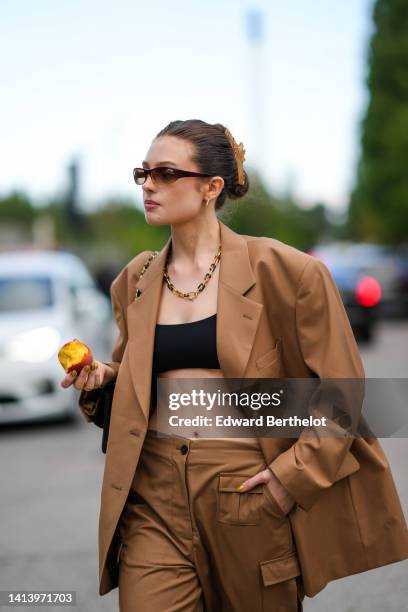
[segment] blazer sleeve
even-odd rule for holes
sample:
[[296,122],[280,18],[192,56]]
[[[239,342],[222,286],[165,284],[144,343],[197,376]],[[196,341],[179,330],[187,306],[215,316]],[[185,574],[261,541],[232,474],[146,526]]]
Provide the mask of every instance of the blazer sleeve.
[[[331,379],[337,378],[348,379],[357,378],[357,393],[352,394],[352,410],[356,412],[361,411],[362,404],[361,385],[364,385],[365,373],[351,326],[340,295],[334,280],[325,264],[319,260],[311,256],[302,272],[298,286],[296,300],[296,331],[301,352],[305,362],[316,377]],[[310,436],[306,427],[291,447],[282,453],[268,466],[300,507],[307,511],[311,508],[322,492],[336,481],[343,470],[342,465],[347,458],[354,437],[341,435],[337,424],[328,420],[328,425],[336,430],[333,435],[319,435],[318,428],[313,428],[316,435]],[[344,389],[340,381],[338,386],[342,393]]]
[[[101,362],[111,366],[115,373],[115,377],[117,376],[121,361],[124,353],[128,338],[126,321],[121,303],[116,292],[114,283],[111,284],[110,291],[113,313],[118,329],[118,334],[111,353],[112,360],[108,362]],[[99,400],[103,391],[103,387],[94,389],[90,391],[82,390],[78,399],[79,406],[85,418],[88,422],[92,421],[92,416],[95,412]]]

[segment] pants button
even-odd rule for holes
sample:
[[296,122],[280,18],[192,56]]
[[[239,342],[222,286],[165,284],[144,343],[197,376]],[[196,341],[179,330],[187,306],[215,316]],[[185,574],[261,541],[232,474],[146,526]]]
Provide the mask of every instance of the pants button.
[[188,451],[188,446],[186,445],[182,445],[180,448],[181,455],[182,454],[186,454]]

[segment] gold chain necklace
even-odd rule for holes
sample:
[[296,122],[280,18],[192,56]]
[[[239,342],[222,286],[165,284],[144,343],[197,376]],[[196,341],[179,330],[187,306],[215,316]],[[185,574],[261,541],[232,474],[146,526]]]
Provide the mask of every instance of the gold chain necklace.
[[168,272],[168,264],[171,252],[171,247],[169,250],[167,255],[163,273],[163,276],[169,289],[176,295],[181,298],[185,298],[191,300],[196,299],[199,293],[203,291],[213,274],[221,255],[221,244],[220,244],[217,252],[214,257],[213,261],[210,266],[208,271],[205,275],[202,282],[197,286],[196,290],[187,292],[183,292],[175,288],[170,279]]

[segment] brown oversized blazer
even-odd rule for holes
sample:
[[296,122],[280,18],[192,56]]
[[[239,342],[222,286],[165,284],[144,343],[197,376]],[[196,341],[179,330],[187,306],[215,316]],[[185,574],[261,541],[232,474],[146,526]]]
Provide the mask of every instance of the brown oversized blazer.
[[[222,256],[221,254],[218,292],[216,342],[220,365],[225,378],[308,378],[364,378],[365,374],[353,333],[338,290],[325,264],[313,257],[276,239],[240,235],[220,221]],[[377,438],[332,438],[306,439],[264,437],[259,439],[266,462],[297,502],[288,515],[295,540],[306,595],[313,597],[331,580],[408,558],[408,530],[388,461]],[[147,428],[150,402],[154,333],[162,287],[164,262],[170,243],[170,237],[138,283],[139,273],[150,252],[140,252],[122,269],[111,285],[111,297],[119,334],[113,348],[111,365],[117,373],[102,488],[99,522],[99,592],[102,596],[118,585],[117,564],[121,544],[117,526],[135,473]],[[101,389],[80,392],[79,405],[87,421],[95,409]],[[271,560],[274,569],[285,581],[288,566],[283,558],[280,567],[278,560]],[[142,293],[134,300],[136,283]]]

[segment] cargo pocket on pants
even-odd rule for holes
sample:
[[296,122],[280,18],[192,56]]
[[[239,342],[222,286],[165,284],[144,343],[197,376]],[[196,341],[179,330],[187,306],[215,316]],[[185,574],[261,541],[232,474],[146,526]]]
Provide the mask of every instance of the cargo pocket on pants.
[[298,596],[298,578],[301,574],[299,563],[296,552],[289,555],[271,560],[260,562],[260,567],[262,582],[262,610],[265,612],[297,612],[302,609],[302,605],[301,600]]
[[217,499],[217,521],[223,523],[238,525],[260,525],[261,517],[262,495],[263,491],[262,487],[262,483],[245,492],[237,492],[236,487],[244,481],[251,477],[251,474],[229,473],[225,472],[219,474],[218,492]]

